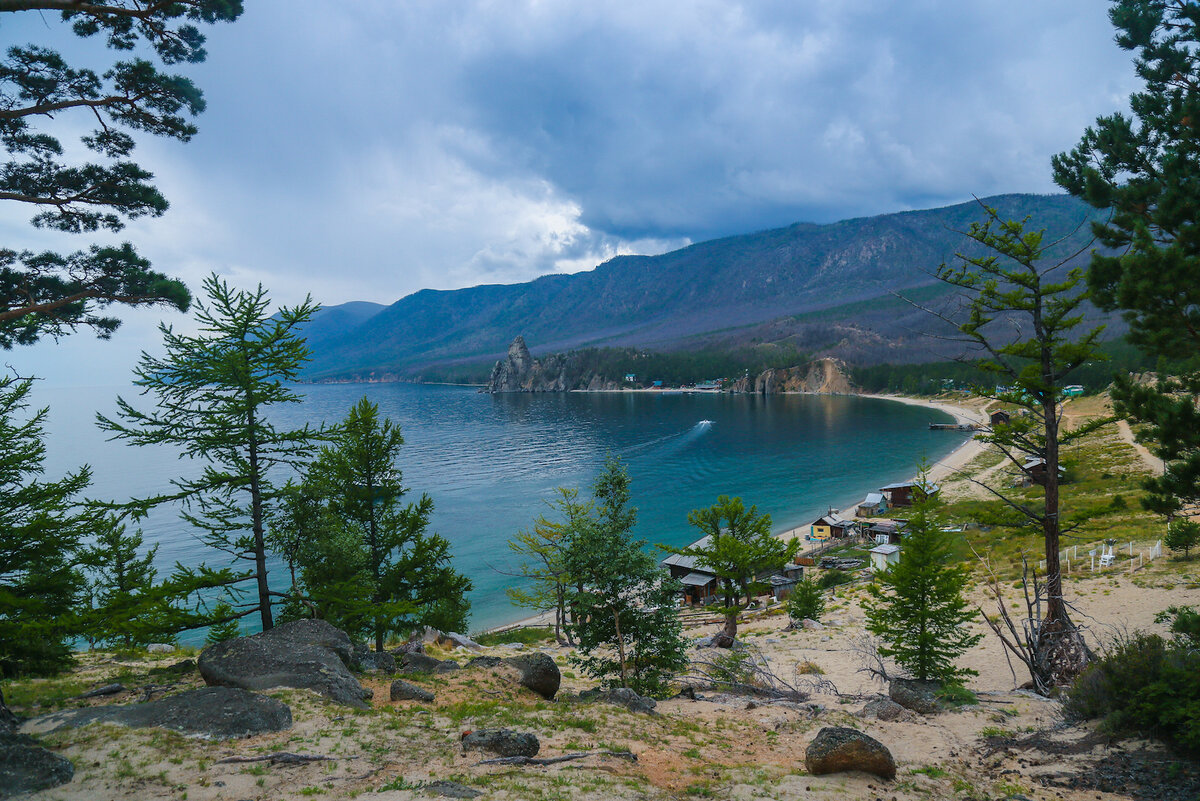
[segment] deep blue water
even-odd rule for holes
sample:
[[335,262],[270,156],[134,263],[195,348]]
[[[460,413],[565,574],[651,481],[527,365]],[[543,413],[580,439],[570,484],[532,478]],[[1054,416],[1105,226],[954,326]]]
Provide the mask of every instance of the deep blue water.
[[[544,502],[558,485],[587,489],[608,453],[622,457],[628,468],[639,516],[638,534],[652,543],[684,546],[698,536],[686,521],[688,510],[713,504],[720,494],[738,495],[771,515],[777,532],[806,523],[829,508],[845,507],[875,487],[911,477],[921,456],[935,461],[963,442],[964,433],[928,430],[927,423],[951,421],[946,413],[874,398],[798,395],[764,397],[719,394],[591,393],[487,396],[471,388],[399,384],[301,386],[305,402],[274,412],[278,425],[335,422],[364,394],[401,427],[406,441],[400,464],[407,487],[434,499],[433,529],[451,541],[456,566],[474,580],[472,630],[503,624],[529,614],[508,604],[504,591],[515,568],[505,542],[546,509]],[[95,470],[91,496],[116,499],[168,490],[170,478],[198,472],[200,466],[164,449],[137,448],[109,441],[93,424],[96,411],[113,414],[118,393],[131,401],[138,397],[134,388],[36,389],[34,403],[49,406],[47,473],[53,478],[86,462]],[[162,509],[143,523],[147,544],[159,542],[158,562],[165,573],[175,562],[220,564],[221,554],[204,547],[172,509]],[[285,581],[277,564],[272,583]]]

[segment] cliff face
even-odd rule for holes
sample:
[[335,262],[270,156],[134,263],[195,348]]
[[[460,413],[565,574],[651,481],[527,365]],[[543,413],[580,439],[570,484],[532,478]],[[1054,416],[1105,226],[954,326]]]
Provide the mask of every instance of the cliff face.
[[[533,359],[522,336],[518,336],[512,342],[504,359],[499,360],[493,368],[486,391],[493,393],[522,392],[561,392],[574,390],[601,391],[618,390],[621,386],[614,378],[601,375],[582,366],[575,354],[550,354],[540,359]],[[849,380],[844,364],[837,359],[823,358],[805,365],[783,368],[769,368],[755,377],[747,375],[735,381],[728,391],[736,393],[774,394],[789,392],[805,392],[823,394],[852,394],[858,391]]]
[[522,392],[563,392],[578,389],[593,391],[612,390],[618,388],[617,383],[597,374],[583,371],[573,361],[571,354],[551,354],[539,360],[532,357],[522,336],[517,336],[510,345],[505,358],[498,361],[492,371],[487,388],[489,393]]

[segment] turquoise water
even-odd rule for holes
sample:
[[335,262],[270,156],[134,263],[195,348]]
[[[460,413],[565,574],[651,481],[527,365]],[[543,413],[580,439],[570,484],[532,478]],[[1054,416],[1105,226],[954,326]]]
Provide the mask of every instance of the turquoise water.
[[[456,567],[473,578],[471,630],[501,625],[529,614],[509,605],[503,590],[516,580],[506,541],[546,509],[543,502],[557,486],[586,488],[609,453],[626,462],[639,515],[638,534],[653,544],[686,545],[698,536],[685,520],[689,510],[713,504],[720,494],[737,495],[771,515],[777,532],[809,522],[818,515],[861,499],[867,490],[911,477],[921,456],[935,461],[963,442],[965,433],[927,430],[928,422],[950,422],[946,413],[874,398],[798,395],[764,397],[720,394],[620,393],[590,394],[486,395],[471,388],[399,384],[301,386],[306,402],[274,413],[278,425],[335,422],[364,394],[402,427],[406,442],[400,463],[406,485],[434,500],[433,529],[451,541]],[[96,410],[112,415],[118,393],[132,401],[137,395],[131,387],[35,391],[34,403],[50,406],[47,472],[55,477],[86,462],[95,470],[91,496],[118,499],[166,490],[172,477],[199,472],[199,466],[166,449],[135,448],[107,441],[93,423]],[[173,510],[163,508],[143,523],[147,543],[159,542],[158,562],[165,573],[174,562],[219,564],[222,555],[203,546]],[[278,564],[271,583],[285,581]]]

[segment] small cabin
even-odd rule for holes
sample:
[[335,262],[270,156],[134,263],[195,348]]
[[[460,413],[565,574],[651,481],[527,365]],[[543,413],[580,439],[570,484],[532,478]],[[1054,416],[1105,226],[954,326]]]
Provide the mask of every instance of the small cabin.
[[772,575],[769,580],[771,594],[775,601],[783,601],[789,596],[799,580],[798,578],[792,578],[785,575]]
[[941,490],[937,484],[924,484],[920,482],[910,481],[896,483],[883,487],[879,490],[883,495],[888,508],[909,507],[916,501],[935,495]]
[[1009,424],[1011,420],[1011,415],[1006,411],[1002,410],[998,410],[990,414],[989,421],[991,426],[1005,425]]
[[831,512],[810,523],[809,539],[816,540],[822,540],[852,536],[856,533],[856,523],[846,520]]
[[879,545],[896,544],[900,542],[905,525],[902,521],[888,520],[875,523],[866,528],[864,533]]
[[636,373],[626,373],[623,380],[627,383],[636,383]]
[[865,499],[858,504],[856,508],[856,516],[866,518],[877,517],[881,515],[886,511],[887,507],[883,494],[880,492],[872,492],[867,495]]
[[884,545],[878,545],[870,550],[871,570],[875,572],[886,570],[888,566],[899,562],[900,556],[900,546],[893,544],[886,544]]
[[[697,557],[678,554],[671,554],[660,562],[661,566],[666,568],[672,577],[682,583],[682,604],[689,606],[706,605],[716,597],[719,586],[717,575],[697,565]],[[710,545],[711,537],[706,536],[688,546],[702,548]]]

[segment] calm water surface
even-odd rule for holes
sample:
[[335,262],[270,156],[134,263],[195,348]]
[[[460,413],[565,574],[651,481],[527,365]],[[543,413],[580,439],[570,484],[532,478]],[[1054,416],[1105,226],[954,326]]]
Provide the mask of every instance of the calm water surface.
[[[406,442],[400,462],[406,486],[434,499],[433,529],[451,541],[456,567],[472,577],[472,631],[509,622],[529,614],[508,604],[504,591],[516,578],[506,541],[545,510],[544,502],[558,486],[587,488],[609,453],[623,458],[628,468],[639,516],[638,534],[653,543],[683,546],[698,537],[685,521],[689,510],[713,504],[719,494],[738,495],[771,515],[778,532],[806,523],[832,506],[840,508],[860,499],[869,489],[911,477],[921,456],[935,461],[963,442],[965,433],[927,430],[928,422],[950,422],[946,413],[873,398],[797,395],[764,397],[718,394],[596,393],[486,395],[471,388],[398,384],[303,386],[304,403],[272,413],[278,425],[339,421],[363,394],[402,427]],[[198,474],[200,467],[163,448],[136,448],[108,441],[93,423],[96,411],[113,414],[118,393],[132,402],[137,396],[134,388],[35,389],[34,403],[49,407],[47,473],[54,478],[87,462],[95,472],[91,496],[120,499],[167,490],[172,477]],[[176,562],[220,564],[222,554],[203,547],[174,510],[162,509],[142,523],[147,543],[159,542],[158,562],[164,573]],[[286,580],[278,563],[271,584]]]

